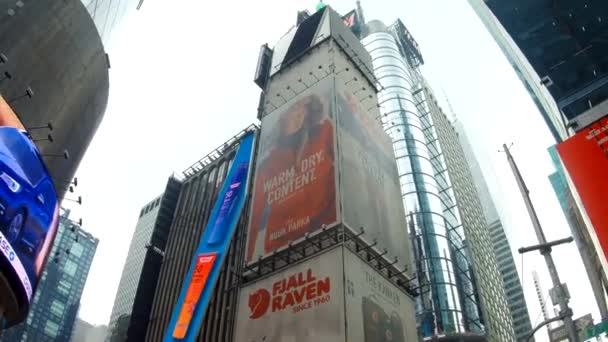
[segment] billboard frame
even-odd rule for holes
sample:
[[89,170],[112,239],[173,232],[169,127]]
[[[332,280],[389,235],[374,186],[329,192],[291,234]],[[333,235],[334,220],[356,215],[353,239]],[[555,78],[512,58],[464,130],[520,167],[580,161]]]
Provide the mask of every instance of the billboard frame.
[[[292,240],[290,242],[267,253],[263,256],[255,256],[249,261],[247,255],[251,242],[249,236],[251,232],[256,200],[263,200],[256,198],[257,185],[260,169],[261,152],[265,141],[264,136],[265,132],[262,126],[259,133],[255,165],[251,179],[251,198],[250,207],[248,211],[248,223],[247,232],[248,236],[245,242],[245,256],[244,261],[246,269],[254,267],[263,260],[278,254],[283,255],[285,251],[291,249],[295,246],[301,244],[326,231],[334,229],[341,225],[342,211],[340,198],[339,175],[339,159],[338,140],[335,113],[335,100],[334,79],[330,77],[326,77],[318,80],[313,87],[309,87],[288,100],[261,118],[262,123],[266,120],[276,120],[275,124],[279,125],[282,120],[291,115],[290,111],[294,111],[296,105],[305,98],[314,95],[322,98],[326,97],[329,101],[324,104],[328,107],[324,109],[325,116],[323,121],[328,120],[331,124],[331,131],[333,143],[332,150],[333,186],[335,189],[333,196],[335,204],[335,220],[303,234],[299,237]],[[268,119],[272,116],[277,116],[276,118]]]
[[[289,256],[285,255],[273,257],[268,257],[263,261],[268,264],[262,269],[267,271],[254,278],[244,276],[240,285],[239,296],[240,296],[244,288],[253,286],[283,272],[289,272],[300,265],[316,258],[321,258],[337,250],[341,251],[342,273],[346,272],[345,266],[346,258],[357,258],[363,263],[380,278],[384,279],[393,286],[398,291],[409,298],[413,301],[417,294],[412,279],[405,277],[405,271],[397,272],[392,265],[383,258],[383,254],[375,252],[371,246],[361,239],[359,234],[353,234],[350,230],[340,225],[335,229],[318,234],[326,239],[318,241],[310,241],[308,246],[303,244],[293,248],[302,249],[306,247],[319,248],[318,244],[325,244],[333,239],[334,243],[321,248],[282,267],[272,268],[272,265]],[[232,327],[231,336],[236,336],[236,331],[237,327],[235,323]],[[238,319],[240,301],[238,299],[235,311]],[[345,331],[346,341],[348,341],[348,325]],[[344,238],[336,243],[335,237]],[[346,304],[346,293],[343,293],[345,302]],[[343,318],[348,321],[347,314]],[[351,257],[346,255],[351,253]]]
[[[319,252],[309,255],[305,258],[300,259],[287,267],[277,271],[277,272],[268,273],[258,278],[253,281],[241,284],[235,310],[236,317],[238,319],[241,308],[241,297],[244,292],[243,290],[248,287],[253,287],[269,279],[282,273],[288,273],[296,268],[316,259],[320,259],[327,258],[330,254],[335,253],[338,258],[336,262],[343,273],[344,267],[344,245],[334,245],[331,247],[326,248],[321,252]],[[339,294],[339,298],[342,302],[343,307],[345,297],[344,286],[338,286],[337,291],[343,291]],[[231,335],[233,339],[237,336],[237,323],[232,325]],[[344,330],[342,331],[345,342],[346,340],[346,326],[343,325]],[[346,322],[346,314],[343,315],[341,324]],[[336,277],[341,281],[344,281],[343,274]]]
[[384,259],[384,252],[381,253],[375,250],[375,244],[369,244],[361,238],[363,230],[356,234],[349,229],[340,224],[330,229],[325,229],[313,236],[309,236],[302,242],[250,265],[244,265],[241,280],[241,287],[268,277],[275,273],[291,267],[316,256],[327,252],[333,248],[343,246],[357,255],[401,290],[412,296],[417,296],[417,291],[414,277],[410,278],[406,275],[410,269],[400,270],[395,267],[395,262]]

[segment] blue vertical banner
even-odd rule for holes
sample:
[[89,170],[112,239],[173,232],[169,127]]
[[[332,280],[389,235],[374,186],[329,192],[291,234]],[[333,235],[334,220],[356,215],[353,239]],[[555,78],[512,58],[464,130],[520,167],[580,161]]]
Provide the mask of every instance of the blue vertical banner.
[[198,334],[225,257],[236,229],[246,199],[255,137],[255,133],[250,131],[242,140],[215,204],[194,256],[187,276],[182,287],[177,304],[172,314],[170,324],[164,338],[164,342],[183,341],[191,342],[195,340]]

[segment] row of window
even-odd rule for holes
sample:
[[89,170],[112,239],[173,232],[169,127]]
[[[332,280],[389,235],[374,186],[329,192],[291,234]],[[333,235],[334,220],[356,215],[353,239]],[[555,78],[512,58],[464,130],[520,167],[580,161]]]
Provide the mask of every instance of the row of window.
[[485,229],[485,225],[479,220],[484,218],[481,207],[468,166],[465,162],[463,158],[456,158],[457,155],[462,155],[463,151],[458,143],[458,137],[445,117],[438,117],[436,122],[441,139],[442,146],[447,153],[446,156],[449,160],[450,170],[450,174],[454,176],[457,183],[456,191],[459,199],[459,207],[463,214],[463,219],[467,228],[467,235],[474,242],[472,246],[475,251],[476,258],[481,263],[480,272],[486,288],[485,302],[493,308],[491,315],[494,322],[493,333],[497,336],[509,336],[507,325],[503,323],[509,319],[507,309],[500,308],[505,305],[500,302],[498,294],[502,291],[499,277],[495,279],[487,271],[495,268],[495,265],[489,265],[490,262],[484,257],[486,253],[493,253],[487,246],[477,246],[482,234],[481,230]]
[[160,205],[160,202],[162,197],[163,196],[159,197],[155,200],[151,202],[141,209],[139,217],[141,217]]

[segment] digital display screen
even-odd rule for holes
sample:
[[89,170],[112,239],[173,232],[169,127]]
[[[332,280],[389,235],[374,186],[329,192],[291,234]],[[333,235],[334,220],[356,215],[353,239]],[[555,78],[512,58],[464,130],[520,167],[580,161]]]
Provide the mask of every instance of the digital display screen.
[[173,337],[181,339],[185,337],[196,307],[206,283],[212,268],[216,259],[216,253],[204,254],[198,256],[194,270],[187,289],[186,296],[179,314],[177,323],[173,332]]
[[558,153],[576,189],[577,193],[588,216],[600,246],[604,254],[608,257],[608,202],[605,195],[608,191],[608,181],[606,177],[606,171],[608,167],[608,116],[606,116],[557,146]]
[[211,228],[212,229],[207,242],[209,244],[215,244],[223,242],[226,237],[229,227],[226,226],[224,222],[230,215],[242,192],[240,189],[247,175],[249,165],[248,161],[238,165],[236,172],[230,181],[229,190],[225,193],[220,210],[214,224]]
[[248,182],[249,166],[251,161],[256,133],[250,131],[240,139],[238,148],[221,189],[214,201],[213,209],[201,238],[187,275],[181,287],[180,295],[174,308],[169,326],[166,330],[163,341],[193,341],[197,338],[219,276],[224,260],[236,231],[238,222],[245,204]]
[[26,129],[8,103],[0,95],[0,271],[7,280],[19,303],[21,312],[28,306],[48,255],[57,230],[59,212],[57,197],[53,182],[31,135]]

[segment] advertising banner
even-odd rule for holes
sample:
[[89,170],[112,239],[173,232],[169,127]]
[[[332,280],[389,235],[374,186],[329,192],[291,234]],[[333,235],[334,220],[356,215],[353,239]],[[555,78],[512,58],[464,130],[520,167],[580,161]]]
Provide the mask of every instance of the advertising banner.
[[592,224],[604,254],[608,258],[608,117],[605,117],[567,140],[557,145],[557,150],[582,202],[586,212]]
[[239,296],[235,335],[235,341],[252,342],[296,342],[345,341],[344,328],[344,291],[342,260],[342,248],[336,248],[255,283],[242,289]]
[[351,94],[338,88],[337,101],[337,115],[340,152],[340,171],[343,223],[355,233],[359,233],[360,226],[364,228],[363,239],[370,244],[377,240],[376,250],[380,251],[387,250],[387,258],[392,261],[394,257],[398,258],[397,267],[402,269],[407,265],[411,270],[410,243],[408,238],[398,173],[391,141],[375,117],[360,106],[359,101]]
[[334,125],[331,108],[333,95],[332,83],[325,79],[262,119],[261,132],[254,186],[246,255],[246,261],[250,263],[288,246],[290,242],[303,238],[306,233],[313,233],[336,223],[338,219],[336,190]]
[[206,310],[217,280],[226,254],[233,236],[247,196],[248,181],[255,137],[255,133],[251,132],[243,137],[220,193],[216,201],[194,257],[188,274],[182,286],[181,293],[173,313],[169,327],[164,338],[164,342],[173,341],[194,341],[198,335]]
[[406,295],[380,274],[351,252],[345,249],[344,253],[345,293],[345,300],[347,327],[347,341],[358,342],[403,342],[418,341],[416,326],[415,308],[413,299]]
[[[45,263],[57,230],[59,212],[57,198],[52,179],[33,140],[7,102],[0,95],[0,271],[8,280],[20,303],[22,319],[25,315],[27,307]],[[9,317],[9,324],[15,323]]]

